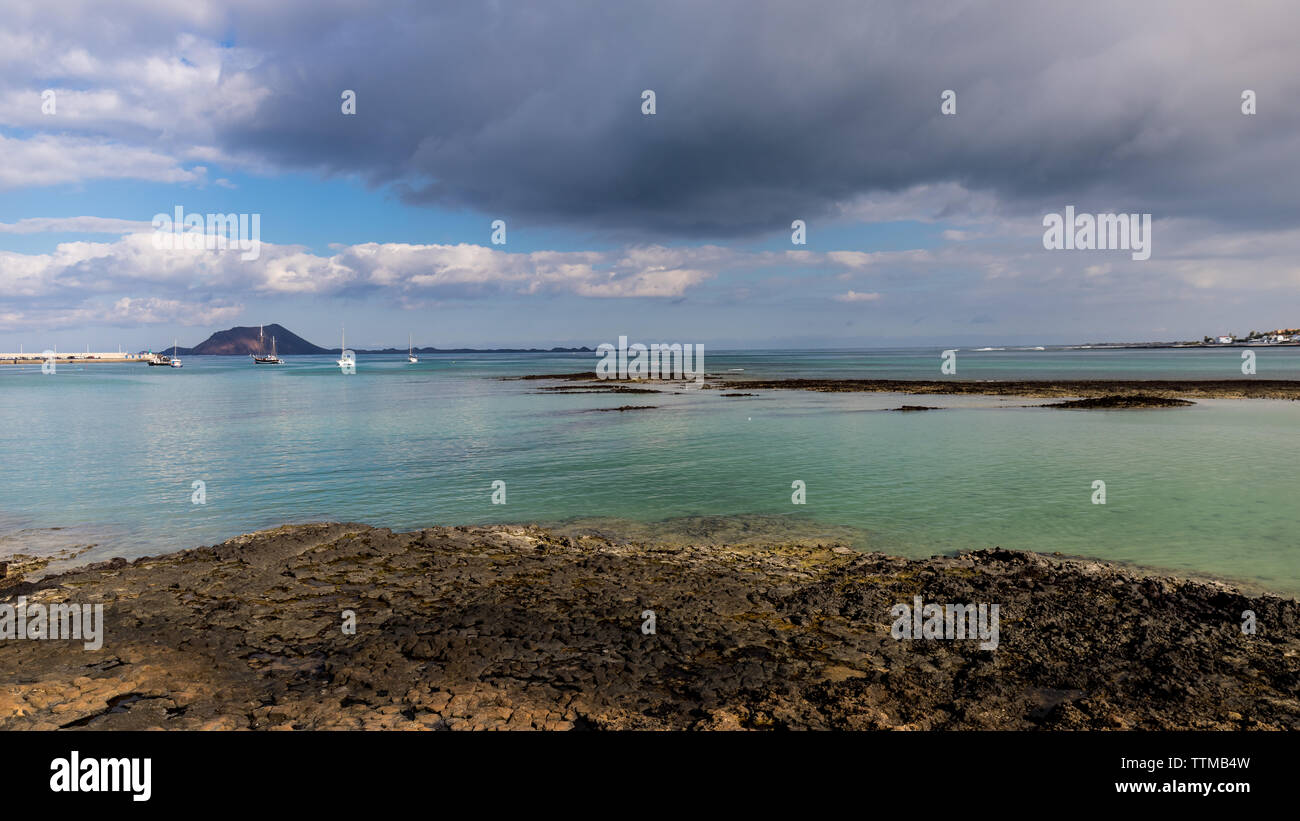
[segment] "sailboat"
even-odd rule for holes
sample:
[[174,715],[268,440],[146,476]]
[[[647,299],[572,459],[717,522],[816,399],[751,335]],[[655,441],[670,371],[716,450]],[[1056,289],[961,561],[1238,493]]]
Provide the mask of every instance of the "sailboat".
[[418,363],[418,359],[413,353],[413,346],[411,342],[411,335],[408,334],[408,362],[412,364]]
[[345,369],[354,364],[355,360],[349,360],[346,356],[345,326],[343,326],[342,331],[340,359],[336,361],[336,364]]
[[173,354],[170,361],[170,366],[174,368],[179,368],[183,367],[183,362],[177,357],[178,340],[174,339],[174,345]]
[[259,357],[255,355],[251,355],[255,364],[281,365],[283,362],[278,356],[276,352],[276,343],[274,335],[272,341],[272,354]]

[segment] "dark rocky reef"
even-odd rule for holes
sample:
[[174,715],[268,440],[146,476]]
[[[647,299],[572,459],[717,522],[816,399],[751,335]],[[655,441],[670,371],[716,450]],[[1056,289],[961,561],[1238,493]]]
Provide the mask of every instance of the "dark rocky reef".
[[1204,380],[1087,380],[993,381],[850,379],[779,379],[775,380],[725,380],[720,387],[727,390],[783,389],[825,392],[892,392],[912,394],[967,394],[1056,398],[1098,398],[1112,396],[1239,398],[1300,399],[1300,381],[1251,379]]
[[[1300,399],[1300,381],[1259,379],[1183,380],[1021,380],[991,381],[856,379],[731,379],[710,375],[704,388],[723,391],[723,396],[735,396],[758,390],[782,389],[832,393],[863,392],[944,395],[981,395],[1071,399],[1103,399],[1117,403],[1124,398],[1133,402],[1144,401],[1146,405],[1093,405],[1088,407],[1172,407],[1172,404],[1156,405],[1157,400],[1185,398],[1233,398]],[[550,386],[541,390],[579,392],[593,389],[618,390],[620,386],[629,391],[637,390],[639,385],[652,384],[659,380],[599,380],[593,371],[561,374],[544,374],[501,378],[509,380],[546,380],[581,384]]]
[[1195,405],[1190,401],[1169,397],[1140,394],[1113,395],[1047,404],[1039,407],[1066,409],[1130,409],[1179,407]]
[[566,385],[558,386],[544,386],[538,390],[542,392],[553,392],[565,395],[578,394],[611,393],[646,394],[662,393],[658,390],[648,388],[632,387],[619,384],[597,383],[589,386],[585,385],[571,386]]
[[579,381],[587,380],[598,381],[598,374],[594,371],[579,372],[558,374],[535,374],[519,376],[501,377],[501,381],[511,381],[522,380],[526,381],[535,380],[556,380]]
[[[1300,602],[1268,596],[1250,597],[1221,584],[1144,577],[1111,565],[994,550],[916,561],[834,547],[729,544],[700,547],[562,537],[541,528],[518,526],[435,528],[403,534],[356,524],[311,524],[264,531],[212,546],[129,562],[120,559],[6,588],[0,601],[105,603],[104,648],[92,652],[68,641],[5,641],[0,657],[0,729],[648,728],[987,729],[1300,729]],[[916,596],[928,602],[1000,604],[1000,646],[983,651],[974,640],[895,640],[890,609]],[[1256,613],[1258,633],[1242,634],[1242,612]],[[355,635],[341,630],[343,611],[355,612]],[[647,609],[655,612],[655,633],[642,632]]]

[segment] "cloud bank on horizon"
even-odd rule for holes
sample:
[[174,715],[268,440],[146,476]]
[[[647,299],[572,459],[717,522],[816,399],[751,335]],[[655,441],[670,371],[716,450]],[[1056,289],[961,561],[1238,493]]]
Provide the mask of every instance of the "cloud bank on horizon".
[[[338,315],[357,314],[380,343],[386,328],[436,323],[448,344],[588,342],[642,329],[723,344],[1026,341],[1177,338],[1295,323],[1300,310],[1300,197],[1293,158],[1300,155],[1300,57],[1292,43],[1300,8],[1288,3],[1096,2],[1084,10],[1009,3],[695,2],[429,4],[414,2],[140,2],[120,4],[18,0],[0,34],[0,339],[124,327],[146,339],[165,331],[261,318],[299,299],[311,302],[303,335],[332,333]],[[263,253],[161,251],[152,246],[150,218],[179,204],[191,210],[262,213]],[[1086,211],[1153,215],[1153,256],[1140,262],[1119,251],[1046,251],[1041,220],[1071,205]],[[497,218],[509,224],[510,241],[493,246],[487,226]],[[807,223],[807,245],[791,245],[791,221]],[[356,92],[356,115],[341,113],[342,91]],[[1242,114],[1244,89],[1258,96],[1258,113]],[[956,114],[940,112],[943,90],[954,89]],[[655,113],[642,113],[644,89],[655,91]]]

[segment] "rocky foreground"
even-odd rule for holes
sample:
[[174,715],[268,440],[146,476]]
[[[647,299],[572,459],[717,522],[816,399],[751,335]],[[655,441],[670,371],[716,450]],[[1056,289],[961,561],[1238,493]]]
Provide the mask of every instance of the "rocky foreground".
[[[118,560],[31,582],[7,580],[0,601],[105,603],[104,648],[86,651],[78,641],[4,640],[0,649],[0,729],[324,729],[328,728],[459,729],[823,729],[1300,729],[1300,602],[1272,597],[1247,597],[1223,585],[1140,577],[1112,566],[994,550],[920,561],[857,553],[842,547],[750,546],[685,547],[565,537],[534,527],[436,528],[404,534],[349,523],[281,527],[210,547],[129,562]],[[998,649],[982,651],[977,640],[899,640],[891,637],[891,608],[916,596],[928,603],[998,603],[1001,613]],[[1255,612],[1256,634],[1241,630],[1246,609]],[[355,613],[355,634],[345,632],[345,610]]]

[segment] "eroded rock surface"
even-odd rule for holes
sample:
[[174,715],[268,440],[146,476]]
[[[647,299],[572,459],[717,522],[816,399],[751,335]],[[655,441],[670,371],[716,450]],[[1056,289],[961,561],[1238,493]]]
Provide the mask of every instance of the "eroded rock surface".
[[[995,550],[920,561],[857,553],[841,546],[672,546],[565,537],[531,526],[436,528],[402,534],[355,524],[313,524],[266,530],[219,545],[129,562],[118,560],[6,588],[0,601],[105,603],[106,634],[102,650],[83,650],[79,641],[0,641],[0,728],[414,729],[741,728],[938,729],[959,728],[1300,728],[1300,603],[1275,597],[1247,597],[1223,585],[1140,577],[1112,566]],[[970,641],[892,639],[890,608],[920,595],[928,603],[998,603],[1000,646],[991,652]],[[1242,634],[1244,610],[1256,613],[1257,634]],[[345,610],[356,613],[356,635],[341,630]],[[645,610],[654,610],[655,634],[643,633]]]

